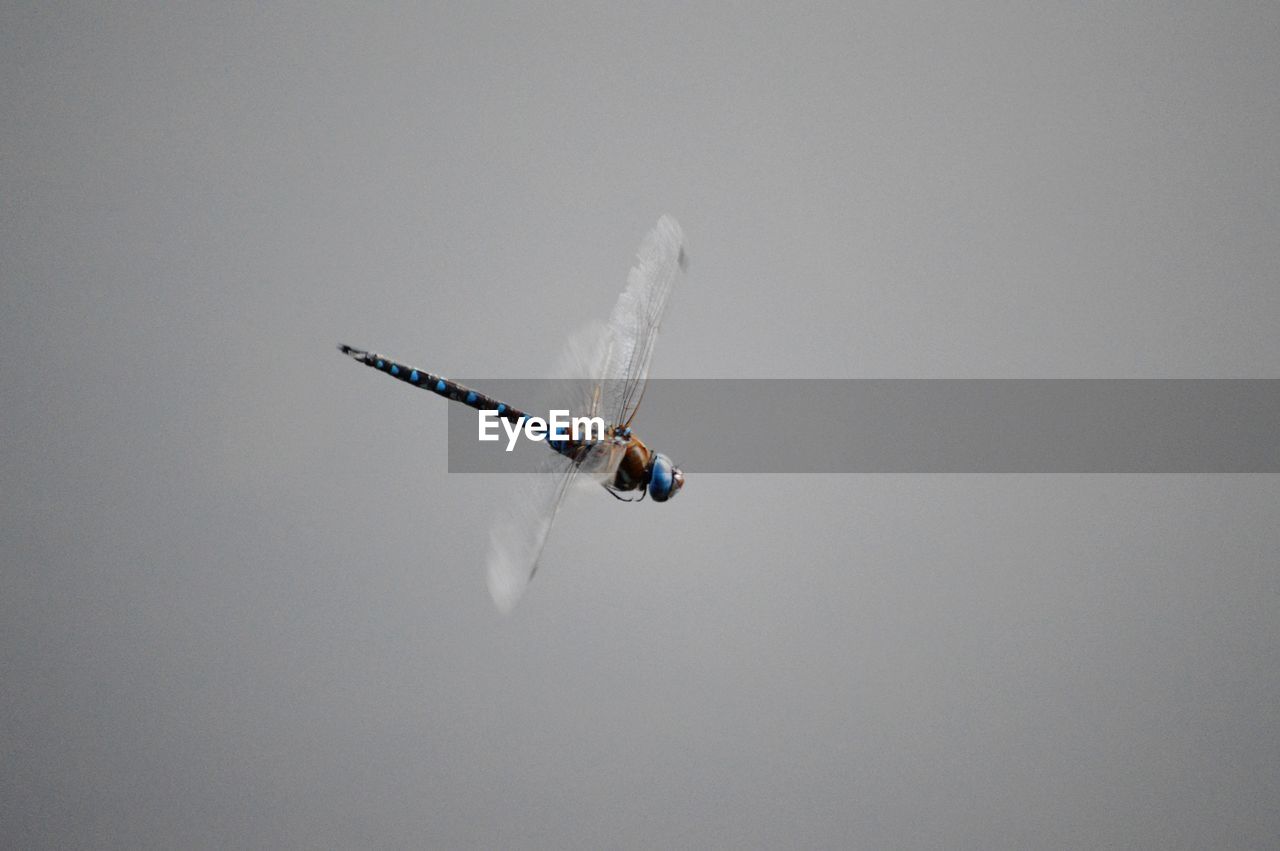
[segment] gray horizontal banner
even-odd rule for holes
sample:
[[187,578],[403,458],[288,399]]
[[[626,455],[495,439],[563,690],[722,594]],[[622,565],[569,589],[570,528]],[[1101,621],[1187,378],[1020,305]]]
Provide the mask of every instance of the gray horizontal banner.
[[[964,380],[902,379],[845,380],[827,379],[654,379],[648,387],[632,429],[650,448],[667,454],[688,473],[1280,473],[1280,379],[1065,380],[1061,379]],[[449,470],[468,473],[530,472],[549,449],[520,436],[515,452],[504,451],[509,439],[499,427],[500,441],[480,443],[477,411],[453,403],[449,421]],[[551,400],[566,398],[564,381],[499,379],[462,382],[532,415],[546,417]]]

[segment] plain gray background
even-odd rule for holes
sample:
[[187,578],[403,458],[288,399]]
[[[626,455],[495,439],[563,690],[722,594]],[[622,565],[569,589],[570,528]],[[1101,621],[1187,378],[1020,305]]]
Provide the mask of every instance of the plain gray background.
[[893,4],[510,5],[6,3],[0,11],[0,560],[0,830],[11,847],[584,847],[1263,847],[1280,835],[1280,479],[1270,476],[699,476],[667,507],[581,494],[560,517],[539,576],[511,618],[496,614],[481,579],[487,527],[505,477],[447,475],[444,405],[340,358],[334,342],[368,346],[447,375],[539,376],[573,327],[608,314],[642,234],[665,211],[685,225],[692,264],[657,347],[654,374],[671,377],[1275,377],[1280,374],[1280,8],[1273,3]]

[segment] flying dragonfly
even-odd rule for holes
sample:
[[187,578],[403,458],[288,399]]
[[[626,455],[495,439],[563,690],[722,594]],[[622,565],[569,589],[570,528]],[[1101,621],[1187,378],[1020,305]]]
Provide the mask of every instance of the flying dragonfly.
[[[641,501],[646,494],[656,502],[666,502],[683,488],[684,473],[664,454],[651,450],[630,429],[644,395],[656,337],[674,284],[688,265],[680,226],[671,216],[663,216],[642,242],[624,288],[607,323],[595,323],[569,338],[555,371],[562,383],[566,397],[558,406],[576,415],[599,416],[608,424],[601,439],[574,439],[565,433],[547,433],[548,449],[528,484],[509,493],[509,503],[492,525],[485,578],[496,606],[505,613],[516,605],[536,572],[551,526],[565,497],[574,481],[596,481],[621,501]],[[339,344],[339,350],[358,361],[402,381],[480,410],[490,410],[512,423],[521,424],[529,417],[524,411],[447,379],[365,350]]]

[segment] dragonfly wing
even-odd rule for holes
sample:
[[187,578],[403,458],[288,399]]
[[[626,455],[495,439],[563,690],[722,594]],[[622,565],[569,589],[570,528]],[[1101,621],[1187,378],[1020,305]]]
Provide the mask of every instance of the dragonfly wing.
[[497,519],[491,529],[489,554],[486,569],[486,581],[495,605],[504,613],[509,613],[520,599],[535,574],[553,522],[567,494],[576,484],[598,484],[612,479],[625,451],[625,443],[610,441],[585,447],[577,459],[571,459],[548,450],[538,472],[523,475],[528,480],[510,490],[507,508]]
[[[556,515],[569,491],[577,484],[592,484],[612,479],[622,454],[610,443],[585,447],[577,457],[571,459],[548,449],[536,473],[523,475],[507,493],[507,506],[497,517],[491,529],[489,552],[486,567],[486,581],[495,605],[504,613],[509,613],[519,600],[538,569],[540,558]],[[602,400],[599,381],[611,344],[609,328],[602,323],[593,323],[570,336],[554,368],[554,386],[549,394],[552,408],[569,410],[573,415],[596,416]]]
[[486,581],[495,605],[504,613],[509,613],[520,599],[535,573],[553,521],[578,471],[572,460],[549,451],[539,471],[521,476],[525,480],[509,491],[507,508],[496,519],[491,529],[489,553],[486,568]]
[[[570,338],[554,372],[562,381],[556,389],[556,408],[569,410],[573,415],[602,416],[611,424],[628,424],[642,396],[656,336],[672,286],[685,264],[682,232],[674,219],[664,216],[643,242],[625,288],[607,325],[590,325]],[[538,471],[509,491],[508,506],[492,527],[486,579],[497,608],[506,613],[516,605],[536,572],[551,526],[564,499],[575,482],[607,482],[612,479],[625,452],[625,441],[608,441],[586,447],[572,460],[549,450]]]
[[556,407],[569,410],[572,415],[589,416],[605,416],[601,411],[602,400],[601,381],[611,355],[613,336],[609,325],[595,320],[581,328],[569,337],[554,368]]
[[673,217],[663,216],[642,243],[638,251],[636,264],[629,273],[626,287],[615,306],[608,324],[609,335],[604,372],[599,377],[606,380],[604,410],[613,423],[629,425],[642,397],[657,335],[672,288],[687,264],[682,230]]

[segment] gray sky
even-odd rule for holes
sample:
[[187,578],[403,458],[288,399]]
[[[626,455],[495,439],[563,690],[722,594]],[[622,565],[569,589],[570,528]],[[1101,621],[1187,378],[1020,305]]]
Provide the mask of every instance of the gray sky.
[[368,346],[446,375],[538,376],[573,327],[608,314],[641,236],[662,211],[681,219],[693,261],[660,339],[653,370],[663,377],[1275,377],[1280,375],[1280,55],[1276,4],[884,4],[450,8],[413,4],[5,4],[0,14],[0,833],[21,847],[1261,847],[1279,834],[1280,479],[1274,476],[697,476],[671,505],[625,506],[597,493],[577,496],[554,529],[542,571],[511,618],[495,613],[481,578],[488,523],[504,477],[447,475],[445,406],[340,358],[334,342]]

